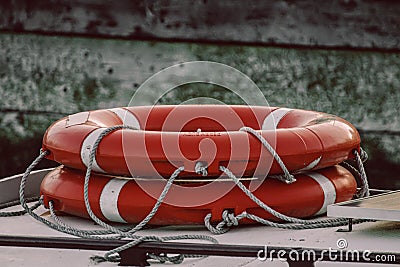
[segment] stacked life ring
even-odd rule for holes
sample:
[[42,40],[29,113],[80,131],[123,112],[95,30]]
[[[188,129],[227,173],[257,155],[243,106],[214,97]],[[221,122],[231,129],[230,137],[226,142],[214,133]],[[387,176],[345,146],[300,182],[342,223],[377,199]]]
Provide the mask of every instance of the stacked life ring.
[[[86,167],[90,164],[92,148],[97,147],[90,166],[93,171],[89,183],[88,198],[94,214],[103,220],[126,223],[137,223],[144,219],[154,205],[168,178],[178,168],[183,169],[175,181],[176,188],[171,188],[157,212],[149,223],[157,225],[182,224],[200,224],[204,222],[204,216],[211,213],[213,222],[219,221],[224,210],[237,214],[244,211],[269,220],[278,220],[248,198],[222,170],[221,166],[227,169],[243,183],[258,199],[279,212],[291,217],[306,218],[324,213],[329,204],[350,200],[356,192],[357,184],[353,175],[338,163],[354,158],[354,151],[360,152],[360,137],[355,127],[345,120],[333,115],[307,110],[254,106],[202,105],[144,106],[108,109],[83,112],[62,118],[49,127],[44,136],[42,149],[48,151],[47,157],[64,165],[50,172],[43,180],[40,191],[46,207],[52,202],[56,210],[82,217],[88,217],[83,194]],[[297,181],[289,184],[266,176],[280,176],[285,170],[293,175]],[[103,135],[111,126],[116,128]],[[217,196],[203,201],[208,196]],[[221,194],[221,188],[228,189]],[[243,223],[253,222],[245,219]],[[273,147],[272,151],[265,146]],[[252,188],[253,181],[257,186]],[[196,190],[202,187],[207,190]]]

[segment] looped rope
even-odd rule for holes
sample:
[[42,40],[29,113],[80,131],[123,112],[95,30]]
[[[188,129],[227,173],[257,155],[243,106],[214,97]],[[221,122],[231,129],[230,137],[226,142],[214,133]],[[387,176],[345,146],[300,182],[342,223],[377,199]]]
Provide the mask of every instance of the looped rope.
[[89,199],[88,195],[89,187],[89,182],[91,174],[93,164],[97,149],[102,139],[113,131],[121,129],[130,129],[135,130],[137,129],[129,126],[121,125],[110,127],[101,132],[101,133],[96,140],[92,147],[90,151],[89,157],[89,161],[87,165],[87,168],[84,181],[84,201],[87,212],[91,219],[99,225],[108,230],[114,233],[124,236],[128,237],[128,234],[104,222],[99,218],[95,215],[91,208]]
[[[27,205],[28,199],[25,199],[25,190],[27,178],[31,172],[42,159],[51,152],[41,150],[39,155],[29,166],[21,179],[19,194],[21,206],[24,208],[24,212],[29,214],[33,218],[55,230],[78,237],[101,240],[108,239],[127,239],[128,242],[122,246],[109,251],[102,256],[93,256],[92,259],[99,262],[104,261],[111,261],[113,262],[121,260],[118,253],[124,250],[130,248],[144,241],[158,241],[187,240],[192,239],[201,240],[217,244],[219,242],[214,238],[207,235],[181,235],[161,237],[153,236],[144,236],[134,235],[134,233],[142,229],[155,214],[161,204],[174,180],[184,168],[182,167],[178,168],[170,177],[151,212],[147,215],[145,219],[133,228],[125,228],[119,229],[107,224],[96,217],[92,211],[91,217],[99,219],[96,222],[106,230],[84,230],[73,228],[61,220],[56,214],[53,203],[51,201],[48,203],[51,216],[54,219],[55,223],[44,218],[33,212],[38,206],[43,205],[42,197],[32,208]],[[135,129],[124,125],[107,128],[103,131],[96,140],[91,150],[85,180],[84,196],[88,211],[91,211],[90,204],[88,198],[88,185],[96,150],[101,140],[110,133],[118,129]],[[196,255],[182,255],[172,257],[164,256],[163,260],[167,260],[171,262],[178,262],[182,258],[205,257]]]
[[[211,213],[205,216],[204,222],[207,229],[214,234],[222,234],[228,232],[231,226],[237,225],[239,220],[246,218],[269,226],[287,229],[309,229],[333,227],[346,225],[348,223],[346,218],[321,219],[307,220],[291,217],[283,214],[271,208],[259,199],[246,188],[243,184],[230,170],[223,166],[220,166],[220,170],[224,172],[228,177],[232,179],[239,188],[255,203],[273,216],[289,223],[277,223],[262,218],[256,215],[243,212],[236,216],[233,214],[227,214],[227,209],[223,213],[223,220],[214,227],[210,224]],[[356,219],[352,221],[355,224],[373,220]],[[358,158],[358,151],[355,157]]]
[[363,150],[361,148],[361,156],[356,149],[354,152],[355,158],[355,159],[358,169],[361,182],[361,190],[358,195],[358,197],[368,197],[369,195],[369,187],[367,175],[366,175],[364,167],[363,162],[368,158],[368,154]]
[[369,196],[369,186],[363,163],[368,159],[368,154],[361,148],[359,154],[356,149],[353,153],[355,157],[354,161],[356,164],[357,168],[356,168],[348,162],[350,161],[350,160],[342,162],[341,165],[342,165],[349,170],[354,174],[360,178],[361,188],[357,194],[356,193],[356,198],[360,198]]
[[[26,214],[26,210],[21,210],[17,211],[12,211],[0,212],[0,217],[7,217],[20,216]],[[39,197],[32,197],[30,198],[26,198],[25,200],[27,203],[37,201],[37,202],[33,204],[30,208],[32,210],[34,210],[41,206],[41,203],[37,200],[39,200]],[[14,200],[16,201],[11,201],[0,205],[0,210],[20,204],[20,200]]]
[[360,157],[363,163],[367,161],[368,159],[368,155],[366,151],[362,148],[360,146]]
[[211,213],[207,214],[204,219],[204,223],[207,229],[214,234],[222,234],[228,232],[231,226],[237,226],[239,225],[239,221],[247,216],[246,212],[244,212],[236,216],[233,214],[228,212],[228,210],[224,210],[222,214],[222,221],[218,223],[214,228],[210,222],[212,215]]
[[[245,211],[236,216],[233,213],[229,214],[227,210],[223,211],[222,216],[222,221],[218,223],[214,228],[210,222],[212,214],[207,214],[204,219],[204,224],[209,231],[215,234],[222,234],[228,232],[231,226],[236,226],[242,218],[246,218],[270,226],[287,229],[308,229],[329,227],[346,225],[348,219],[344,218],[305,220],[285,215],[271,208],[259,199],[243,185],[237,177],[227,168],[223,166],[219,166],[220,170],[233,180],[238,187],[254,202],[260,207],[275,217],[290,223],[278,223],[267,220]],[[282,180],[287,183],[291,183],[295,181],[294,177],[289,172],[285,165],[275,150],[260,133],[249,127],[244,127],[239,130],[241,131],[245,131],[254,135],[264,146],[271,154],[281,167],[284,173],[283,175],[275,175],[271,177]],[[356,171],[359,175],[361,182],[362,188],[357,197],[362,197],[369,196],[369,190],[368,181],[363,164],[368,158],[368,154],[360,147],[360,153],[356,150],[353,151],[358,169]],[[355,224],[371,220],[358,219],[353,221]],[[347,165],[352,166],[347,163]]]
[[[292,183],[296,181],[295,177],[291,174],[289,172],[287,168],[276,151],[260,133],[253,129],[249,127],[243,127],[238,130],[241,131],[247,132],[252,134],[257,138],[273,157],[279,165],[281,168],[283,172],[283,176],[276,176],[276,178],[280,179],[287,183],[288,184]],[[280,178],[285,178],[283,179]]]
[[[127,228],[119,229],[102,221],[95,215],[91,209],[88,197],[88,186],[95,155],[100,142],[103,138],[112,132],[119,129],[135,129],[131,127],[121,125],[111,127],[104,130],[96,140],[90,152],[88,165],[85,177],[84,193],[85,205],[90,217],[106,230],[84,230],[76,229],[68,225],[58,218],[55,212],[53,203],[49,202],[49,209],[52,217],[56,223],[54,223],[41,217],[32,211],[43,203],[42,199],[31,207],[27,205],[28,199],[25,199],[25,193],[26,180],[32,170],[45,156],[49,154],[49,151],[41,151],[39,155],[26,170],[21,180],[20,188],[19,192],[21,205],[25,211],[19,211],[18,214],[27,213],[37,220],[58,231],[73,235],[80,237],[96,239],[126,239],[130,241],[122,246],[109,251],[102,256],[95,256],[91,258],[95,261],[110,261],[114,262],[120,260],[119,252],[132,247],[144,241],[163,241],[190,239],[195,239],[202,240],[218,244],[218,242],[215,238],[205,235],[183,235],[162,237],[152,236],[139,236],[134,234],[145,226],[157,212],[176,177],[183,171],[183,167],[177,168],[170,177],[152,210],[138,225],[131,229]],[[205,226],[213,233],[218,234],[226,233],[233,226],[237,226],[240,220],[246,218],[267,225],[287,229],[308,229],[346,225],[348,220],[344,218],[328,219],[304,220],[284,215],[273,209],[264,203],[250,192],[230,170],[223,166],[220,166],[220,170],[233,180],[238,187],[253,201],[270,214],[284,221],[290,222],[290,224],[282,223],[276,223],[245,212],[235,216],[226,210],[222,214],[222,221],[218,223],[215,227],[211,225],[211,213],[204,217]],[[289,172],[277,153],[264,138],[258,132],[248,127],[244,127],[239,130],[248,132],[256,136],[267,149],[282,168],[286,182],[290,183],[295,181],[294,177]],[[361,196],[369,196],[368,182],[363,165],[363,163],[368,157],[364,150],[360,150],[359,154],[356,150],[354,153],[359,175],[361,179],[362,189]],[[158,255],[149,254],[149,257],[164,262],[181,263],[184,258],[193,257],[200,257],[196,255],[179,255],[170,257],[164,254]],[[353,223],[359,223],[372,220],[354,220]]]
[[[111,261],[118,260],[117,254],[122,251],[137,245],[138,244],[145,241],[164,241],[168,239],[155,236],[146,236],[140,237],[132,235],[143,228],[154,216],[163,202],[164,199],[175,179],[184,169],[184,167],[180,167],[175,170],[170,177],[152,209],[146,217],[142,221],[129,231],[124,232],[104,222],[94,214],[91,208],[88,195],[88,188],[92,167],[98,146],[103,138],[112,132],[119,129],[125,129],[136,130],[135,128],[123,125],[118,125],[106,129],[99,135],[90,151],[89,160],[85,177],[84,190],[84,198],[85,206],[89,215],[97,224],[114,233],[124,237],[135,239],[135,240],[109,251],[104,256],[104,260]],[[219,243],[215,239],[201,235],[179,235],[177,236],[169,237],[169,240],[186,239],[195,239],[211,241],[215,243]]]
[[[38,221],[45,224],[49,227],[55,230],[68,234],[73,235],[84,238],[101,239],[113,239],[112,237],[91,235],[84,231],[70,227],[65,226],[54,223],[40,216],[34,212],[33,208],[30,208],[27,204],[27,199],[25,199],[25,190],[27,178],[31,172],[42,159],[50,153],[49,151],[45,151],[41,150],[39,155],[28,167],[25,171],[23,176],[21,180],[19,192],[20,204],[24,208],[25,212]],[[38,203],[42,204],[41,198]]]
[[300,219],[293,217],[287,216],[273,209],[267,205],[253,194],[252,193],[249,189],[247,189],[241,181],[227,168],[223,166],[220,166],[220,170],[225,173],[228,177],[232,179],[239,188],[254,202],[259,206],[269,213],[278,218],[285,221],[296,223],[304,223],[308,221]]

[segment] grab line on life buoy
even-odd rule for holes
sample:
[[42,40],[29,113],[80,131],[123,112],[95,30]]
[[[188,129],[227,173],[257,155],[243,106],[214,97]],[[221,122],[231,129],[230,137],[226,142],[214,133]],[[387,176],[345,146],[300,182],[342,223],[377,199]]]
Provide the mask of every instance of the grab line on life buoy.
[[[101,140],[115,130],[127,128],[128,130],[133,128],[129,126],[119,125],[107,128],[103,132],[99,134],[96,140],[90,150],[89,160],[84,182],[84,201],[87,212],[92,220],[93,220],[98,224],[109,230],[123,233],[111,225],[103,221],[93,213],[89,200],[89,182],[96,153]],[[152,209],[144,219],[128,233],[133,233],[142,228],[156,213],[176,177],[183,171],[184,167],[179,167],[172,173],[160,195],[158,198],[156,203]],[[255,198],[259,202],[255,202],[276,217],[285,220],[292,222],[305,222],[306,220],[299,219],[282,214],[266,205],[266,204],[259,200],[249,191],[244,186],[226,167],[219,166],[220,170],[227,174],[235,183],[238,186],[251,198]],[[108,205],[102,208],[106,213],[105,217],[113,218],[121,222],[125,221],[118,212],[117,204],[119,193],[112,195],[112,200],[109,206]],[[280,159],[279,156],[261,135],[259,139],[268,150],[271,149],[271,154],[276,157],[281,161],[282,168],[287,170],[285,165]],[[119,192],[123,187],[118,187],[122,184],[118,182],[116,184],[112,183],[110,187]],[[252,128],[247,127],[242,130],[257,134]],[[294,177],[289,183],[291,183],[295,181]]]
[[285,178],[282,180],[288,184],[295,182],[296,180],[292,174],[290,174],[286,166],[282,160],[281,159],[279,155],[276,151],[268,142],[264,137],[253,129],[249,127],[243,127],[238,131],[242,131],[250,133],[254,135],[262,144],[268,151],[278,163],[284,173],[283,177]]
[[[85,206],[90,217],[97,223],[111,230],[113,227],[103,221],[95,215],[91,208],[89,200],[88,191],[89,181],[91,174],[91,169],[96,151],[102,139],[113,131],[122,128],[126,128],[129,126],[114,126],[103,131],[96,140],[90,152],[88,168],[85,176],[84,189],[84,198]],[[282,220],[294,223],[309,224],[311,220],[305,220],[285,215],[275,210],[267,205],[251,193],[229,169],[223,166],[219,166],[221,171],[228,175],[243,192],[259,206],[274,216]],[[334,203],[336,198],[335,188],[329,179],[317,173],[311,173],[309,176],[318,182],[324,193],[324,202],[317,214],[325,212],[327,205]],[[112,195],[112,200],[109,206],[100,209],[106,211],[106,215],[102,214],[107,218],[116,218],[117,221],[123,222],[125,221],[119,213],[117,205],[119,193],[126,181],[122,183],[120,182],[115,183],[111,182],[109,187],[117,193]],[[183,169],[183,167],[179,167],[174,172],[169,179],[152,210],[149,213],[137,226],[141,228],[143,226],[154,216],[157,211],[175,179]],[[261,136],[257,138],[268,148],[268,142]],[[242,130],[258,135],[252,128],[247,128]],[[272,150],[271,154],[275,155],[279,158],[276,151]],[[283,162],[281,162],[283,169],[286,168]],[[356,159],[359,155],[355,149]],[[105,195],[109,194],[107,188]],[[101,201],[99,206],[102,206]]]
[[[103,188],[100,194],[100,199],[99,203],[102,214],[106,219],[113,222],[128,223],[128,222],[124,220],[119,211],[118,206],[118,201],[121,191],[126,184],[130,180],[117,178],[111,178],[106,184]],[[317,216],[326,212],[327,206],[335,203],[336,197],[336,190],[332,182],[327,177],[320,173],[314,172],[308,172],[303,174],[311,178],[317,182],[321,188],[324,196],[322,205],[319,211],[318,211],[313,215]],[[241,180],[238,178],[239,182]]]
[[[267,205],[250,192],[236,176],[228,169],[226,167],[220,166],[220,168],[228,177],[232,179],[241,190],[254,202],[262,208],[274,216],[292,224],[286,224],[278,223],[261,218],[255,214],[250,214],[245,211],[238,215],[230,214],[228,210],[224,210],[222,216],[223,220],[214,227],[210,222],[212,214],[211,213],[207,214],[204,220],[205,225],[209,231],[215,234],[222,234],[227,232],[230,228],[233,225],[237,226],[240,220],[245,218],[256,221],[265,225],[286,229],[312,229],[316,228],[340,226],[348,224],[347,218],[342,218],[305,220],[284,215],[275,210]],[[337,196],[333,184],[328,184],[329,180],[322,177],[317,173],[308,172],[307,175],[317,181],[324,192],[324,203],[317,215],[325,210],[325,212],[328,205],[334,203],[333,198]],[[355,169],[361,179],[362,187],[360,191],[361,195],[356,195],[356,198],[361,198],[369,195],[369,187],[367,178],[365,172],[362,158],[366,158],[368,157],[365,151],[361,149],[360,155],[357,150],[353,151],[358,169]],[[357,224],[368,221],[368,219],[357,219],[352,222]]]

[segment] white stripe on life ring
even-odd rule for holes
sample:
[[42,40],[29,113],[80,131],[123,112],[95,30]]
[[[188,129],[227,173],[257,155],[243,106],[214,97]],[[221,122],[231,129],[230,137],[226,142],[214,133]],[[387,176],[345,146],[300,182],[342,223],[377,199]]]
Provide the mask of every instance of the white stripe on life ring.
[[273,111],[269,114],[266,117],[262,125],[262,130],[273,130],[277,129],[277,127],[282,118],[289,112],[293,110],[292,109],[284,108],[280,108]]
[[322,206],[318,212],[314,215],[319,215],[327,212],[327,205],[334,204],[336,200],[336,190],[332,182],[325,176],[319,173],[315,172],[309,172],[305,174],[314,179],[319,184],[323,191],[324,195],[324,201]]
[[70,115],[69,115],[66,121],[66,126],[64,127],[68,127],[81,124],[86,123],[90,114],[90,112],[82,112]]
[[321,155],[320,157],[319,157],[313,161],[308,165],[305,167],[299,170],[298,171],[298,172],[303,171],[307,171],[312,169],[316,166],[317,166],[320,161],[322,157]]
[[[90,133],[84,140],[82,144],[80,153],[83,164],[87,167],[89,162],[89,158],[91,150],[95,142],[99,136],[106,128],[98,128]],[[98,172],[105,173],[105,171],[100,167],[96,161],[96,158],[94,158],[92,166],[92,170]]]
[[132,127],[138,129],[140,129],[140,124],[138,120],[135,115],[130,112],[129,111],[122,108],[114,108],[108,110],[112,112],[115,114],[122,120],[123,124],[123,125]]
[[105,186],[102,191],[100,197],[100,208],[102,213],[105,218],[112,222],[127,223],[122,217],[119,212],[118,207],[118,200],[120,192],[123,187],[129,180],[125,179],[120,179],[114,178],[109,181]]

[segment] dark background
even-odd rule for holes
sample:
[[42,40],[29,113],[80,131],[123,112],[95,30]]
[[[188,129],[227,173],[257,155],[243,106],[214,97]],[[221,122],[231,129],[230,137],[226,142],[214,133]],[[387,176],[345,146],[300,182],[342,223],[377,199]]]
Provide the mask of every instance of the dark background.
[[[371,156],[366,166],[373,187],[400,189],[400,15],[400,2],[392,1],[200,1],[101,1],[97,0],[53,1],[15,1],[0,1],[0,178],[22,172],[38,153],[44,131],[54,120],[78,111],[127,105],[130,98],[140,84],[157,71],[174,64],[194,60],[207,60],[225,63],[247,74],[260,88],[271,105],[318,110],[338,115],[352,122],[360,131],[363,146]],[[178,103],[194,96],[214,97],[228,103],[235,103],[236,99],[221,89],[208,86],[193,86],[176,90],[162,99],[162,103]],[[46,161],[41,167],[52,165]]]

